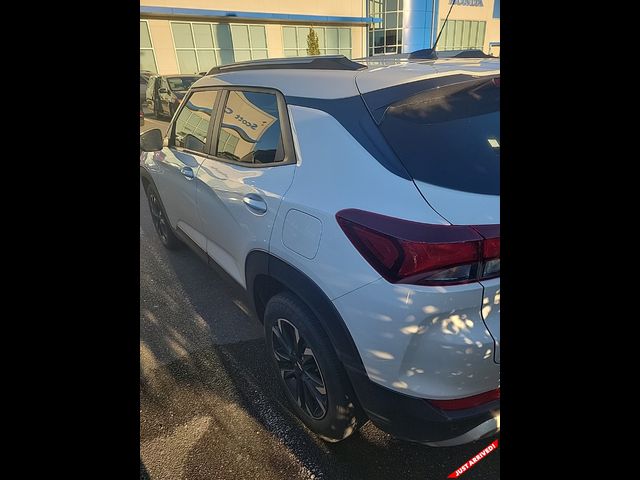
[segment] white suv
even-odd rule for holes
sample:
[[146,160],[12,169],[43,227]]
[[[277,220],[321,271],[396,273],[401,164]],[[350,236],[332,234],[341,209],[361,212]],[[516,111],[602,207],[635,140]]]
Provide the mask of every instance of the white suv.
[[456,445],[491,435],[499,429],[500,367],[499,328],[500,310],[499,124],[500,60],[481,58],[453,58],[437,60],[369,59],[356,62],[337,56],[266,60],[216,67],[193,85],[173,119],[165,139],[157,128],[141,134],[141,176],[157,232],[165,246],[172,249],[184,242],[221,267],[246,290],[264,328],[271,363],[297,416],[323,439],[338,441],[353,433],[366,419],[397,437],[434,445]]

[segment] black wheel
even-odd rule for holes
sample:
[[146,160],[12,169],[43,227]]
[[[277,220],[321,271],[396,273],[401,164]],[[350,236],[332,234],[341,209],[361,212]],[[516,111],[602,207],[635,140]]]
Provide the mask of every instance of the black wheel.
[[177,249],[181,244],[180,240],[175,235],[167,217],[159,195],[156,189],[153,185],[150,184],[145,188],[148,200],[153,223],[156,231],[161,241],[165,247],[171,250]]
[[328,337],[309,308],[294,295],[287,293],[282,293],[273,297],[266,306],[264,323],[267,347],[271,357],[271,363],[278,375],[279,381],[294,412],[310,429],[325,440],[334,442],[342,440],[355,432],[367,419],[358,402],[346,373],[336,354]]

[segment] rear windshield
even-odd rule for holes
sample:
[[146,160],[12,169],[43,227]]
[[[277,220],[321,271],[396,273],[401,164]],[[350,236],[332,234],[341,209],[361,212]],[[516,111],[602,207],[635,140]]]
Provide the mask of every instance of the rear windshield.
[[197,77],[168,77],[167,80],[172,91],[187,91],[193,83],[201,77]]
[[482,194],[499,195],[500,145],[500,83],[498,78],[475,80],[424,91],[407,97],[393,103],[387,107],[380,123],[381,132],[414,179],[446,188]]

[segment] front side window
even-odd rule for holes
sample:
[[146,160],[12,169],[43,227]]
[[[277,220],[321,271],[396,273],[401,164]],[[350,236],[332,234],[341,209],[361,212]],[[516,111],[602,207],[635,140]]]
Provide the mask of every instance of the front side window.
[[276,94],[268,93],[230,90],[225,106],[217,146],[217,156],[222,159],[251,164],[264,164],[278,162],[284,160],[284,154],[277,99]]
[[184,148],[195,152],[204,153],[207,141],[207,137],[213,109],[218,92],[216,91],[203,91],[193,93],[188,99],[184,107],[176,118],[174,134],[174,146]]

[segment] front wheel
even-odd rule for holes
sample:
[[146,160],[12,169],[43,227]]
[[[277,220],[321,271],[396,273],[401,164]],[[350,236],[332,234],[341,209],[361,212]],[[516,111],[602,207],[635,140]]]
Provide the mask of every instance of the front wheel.
[[174,250],[178,248],[181,244],[180,240],[176,237],[170,224],[156,188],[153,185],[149,184],[146,189],[147,198],[148,200],[152,219],[155,229],[162,243],[167,249]]
[[293,411],[311,430],[327,441],[336,442],[345,439],[354,432],[366,421],[366,417],[358,402],[346,373],[334,350],[328,337],[309,308],[295,296],[286,292],[274,296],[266,306],[264,323],[267,347],[270,354],[272,366],[277,373],[281,385]]

